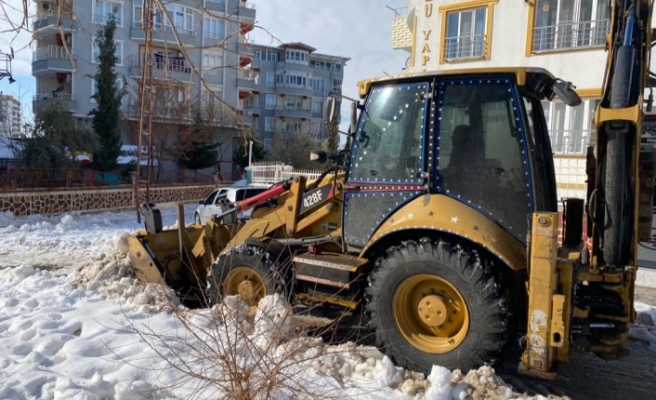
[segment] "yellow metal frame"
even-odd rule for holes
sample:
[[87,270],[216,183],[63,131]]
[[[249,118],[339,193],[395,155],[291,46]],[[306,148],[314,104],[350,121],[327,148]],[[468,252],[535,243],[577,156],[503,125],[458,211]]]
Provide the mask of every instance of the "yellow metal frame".
[[526,267],[526,248],[522,243],[490,218],[470,207],[445,195],[434,194],[432,195],[424,195],[411,201],[391,215],[376,231],[360,253],[361,258],[379,241],[387,236],[398,232],[422,229],[450,233],[464,238],[485,248],[498,257],[512,269],[517,271]]
[[410,72],[403,75],[392,75],[362,80],[357,82],[359,96],[364,99],[374,83],[403,80],[424,77],[447,76],[469,74],[510,74],[515,75],[518,85],[523,86],[526,82],[526,77],[528,73],[538,73],[546,75],[552,79],[556,79],[553,75],[544,69],[529,67],[499,67],[495,68],[478,68],[452,69],[436,71],[432,71]]

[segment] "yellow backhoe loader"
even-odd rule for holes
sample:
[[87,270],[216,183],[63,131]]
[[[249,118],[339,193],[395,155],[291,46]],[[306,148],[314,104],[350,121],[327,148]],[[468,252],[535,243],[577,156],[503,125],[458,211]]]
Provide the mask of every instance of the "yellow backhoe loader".
[[[300,176],[276,184],[261,194],[232,206],[208,224],[186,226],[181,211],[178,230],[162,230],[157,206],[143,205],[147,229],[130,238],[130,256],[140,280],[169,284],[183,297],[200,299],[202,305],[212,305],[227,295],[240,295],[254,307],[264,295],[280,292],[295,302],[316,302],[364,313],[379,348],[400,366],[428,373],[434,364],[467,370],[495,360],[513,333],[521,332],[525,339],[520,371],[544,377],[554,377],[556,363],[567,362],[575,349],[607,356],[622,356],[630,323],[635,319],[634,302],[637,242],[650,234],[654,170],[640,167],[653,161],[653,152],[640,146],[651,39],[651,3],[645,0],[616,0],[611,2],[611,26],[607,40],[608,60],[603,98],[595,114],[596,147],[588,149],[588,198],[564,200],[560,220],[552,152],[541,100],[559,99],[572,107],[582,102],[572,86],[542,69],[520,67],[432,72],[368,80],[357,83],[362,102],[353,100],[347,149],[334,156],[314,151],[312,159],[333,162],[318,179],[310,180]],[[325,120],[336,122],[341,95],[331,95],[326,102]],[[254,207],[251,220],[238,220],[235,214]]]

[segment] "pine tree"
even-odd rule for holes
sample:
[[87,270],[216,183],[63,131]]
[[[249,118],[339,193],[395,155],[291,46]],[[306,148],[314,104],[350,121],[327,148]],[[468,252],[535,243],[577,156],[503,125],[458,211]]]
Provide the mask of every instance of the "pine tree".
[[328,123],[325,144],[325,148],[329,155],[335,155],[338,153],[339,139],[338,125],[337,122]]
[[98,105],[90,113],[93,117],[92,126],[99,139],[99,149],[93,156],[93,166],[100,171],[109,171],[116,167],[122,144],[119,124],[120,120],[120,110],[122,99],[125,94],[125,84],[121,90],[117,86],[118,75],[115,71],[116,59],[116,45],[114,41],[114,36],[116,29],[116,22],[112,13],[109,20],[104,27],[99,30],[96,44],[99,48],[98,65],[96,74],[92,76],[96,83],[97,90],[92,97]]
[[193,170],[196,174],[197,170],[208,168],[216,164],[218,157],[218,153],[217,148],[222,144],[213,142],[208,128],[200,113],[196,112],[193,118],[193,123],[189,132],[185,140],[181,141],[174,152],[177,157],[176,164],[182,168]]

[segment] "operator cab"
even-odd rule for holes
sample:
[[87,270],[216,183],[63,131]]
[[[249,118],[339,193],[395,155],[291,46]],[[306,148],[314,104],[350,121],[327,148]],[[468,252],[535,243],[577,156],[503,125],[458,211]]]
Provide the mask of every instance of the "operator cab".
[[570,86],[555,79],[543,69],[511,68],[505,70],[474,70],[470,72],[421,74],[408,77],[366,81],[359,84],[361,97],[365,98],[364,104],[358,106],[359,116],[350,133],[350,156],[346,179],[347,192],[344,210],[344,235],[346,243],[356,248],[363,245],[383,222],[396,210],[425,193],[448,196],[473,208],[502,226],[520,241],[525,244],[529,214],[538,211],[557,211],[555,176],[551,159],[551,146],[540,100],[553,98],[555,90],[569,104],[580,100]]

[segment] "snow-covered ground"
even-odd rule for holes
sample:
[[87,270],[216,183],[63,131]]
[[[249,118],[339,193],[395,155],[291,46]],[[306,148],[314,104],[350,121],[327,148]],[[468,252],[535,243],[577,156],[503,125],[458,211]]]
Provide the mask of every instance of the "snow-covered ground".
[[[288,308],[276,295],[265,298],[255,316],[246,316],[247,307],[235,297],[211,310],[190,310],[175,308],[176,300],[167,289],[156,285],[143,285],[134,279],[125,252],[125,235],[142,228],[133,211],[119,213],[69,214],[60,216],[16,218],[7,214],[0,214],[0,399],[114,399],[119,400],[181,398],[277,398],[441,399],[498,399],[529,398],[516,393],[487,367],[463,373],[436,366],[428,377],[394,367],[390,361],[371,348],[357,347],[351,343],[331,347],[318,339],[299,335],[293,328]],[[656,330],[643,315],[643,324],[633,327],[632,337],[656,347]],[[164,226],[176,224],[175,210],[163,210]],[[649,312],[656,319],[656,307],[638,303],[638,311]],[[185,212],[190,216],[195,205],[188,205]]]

